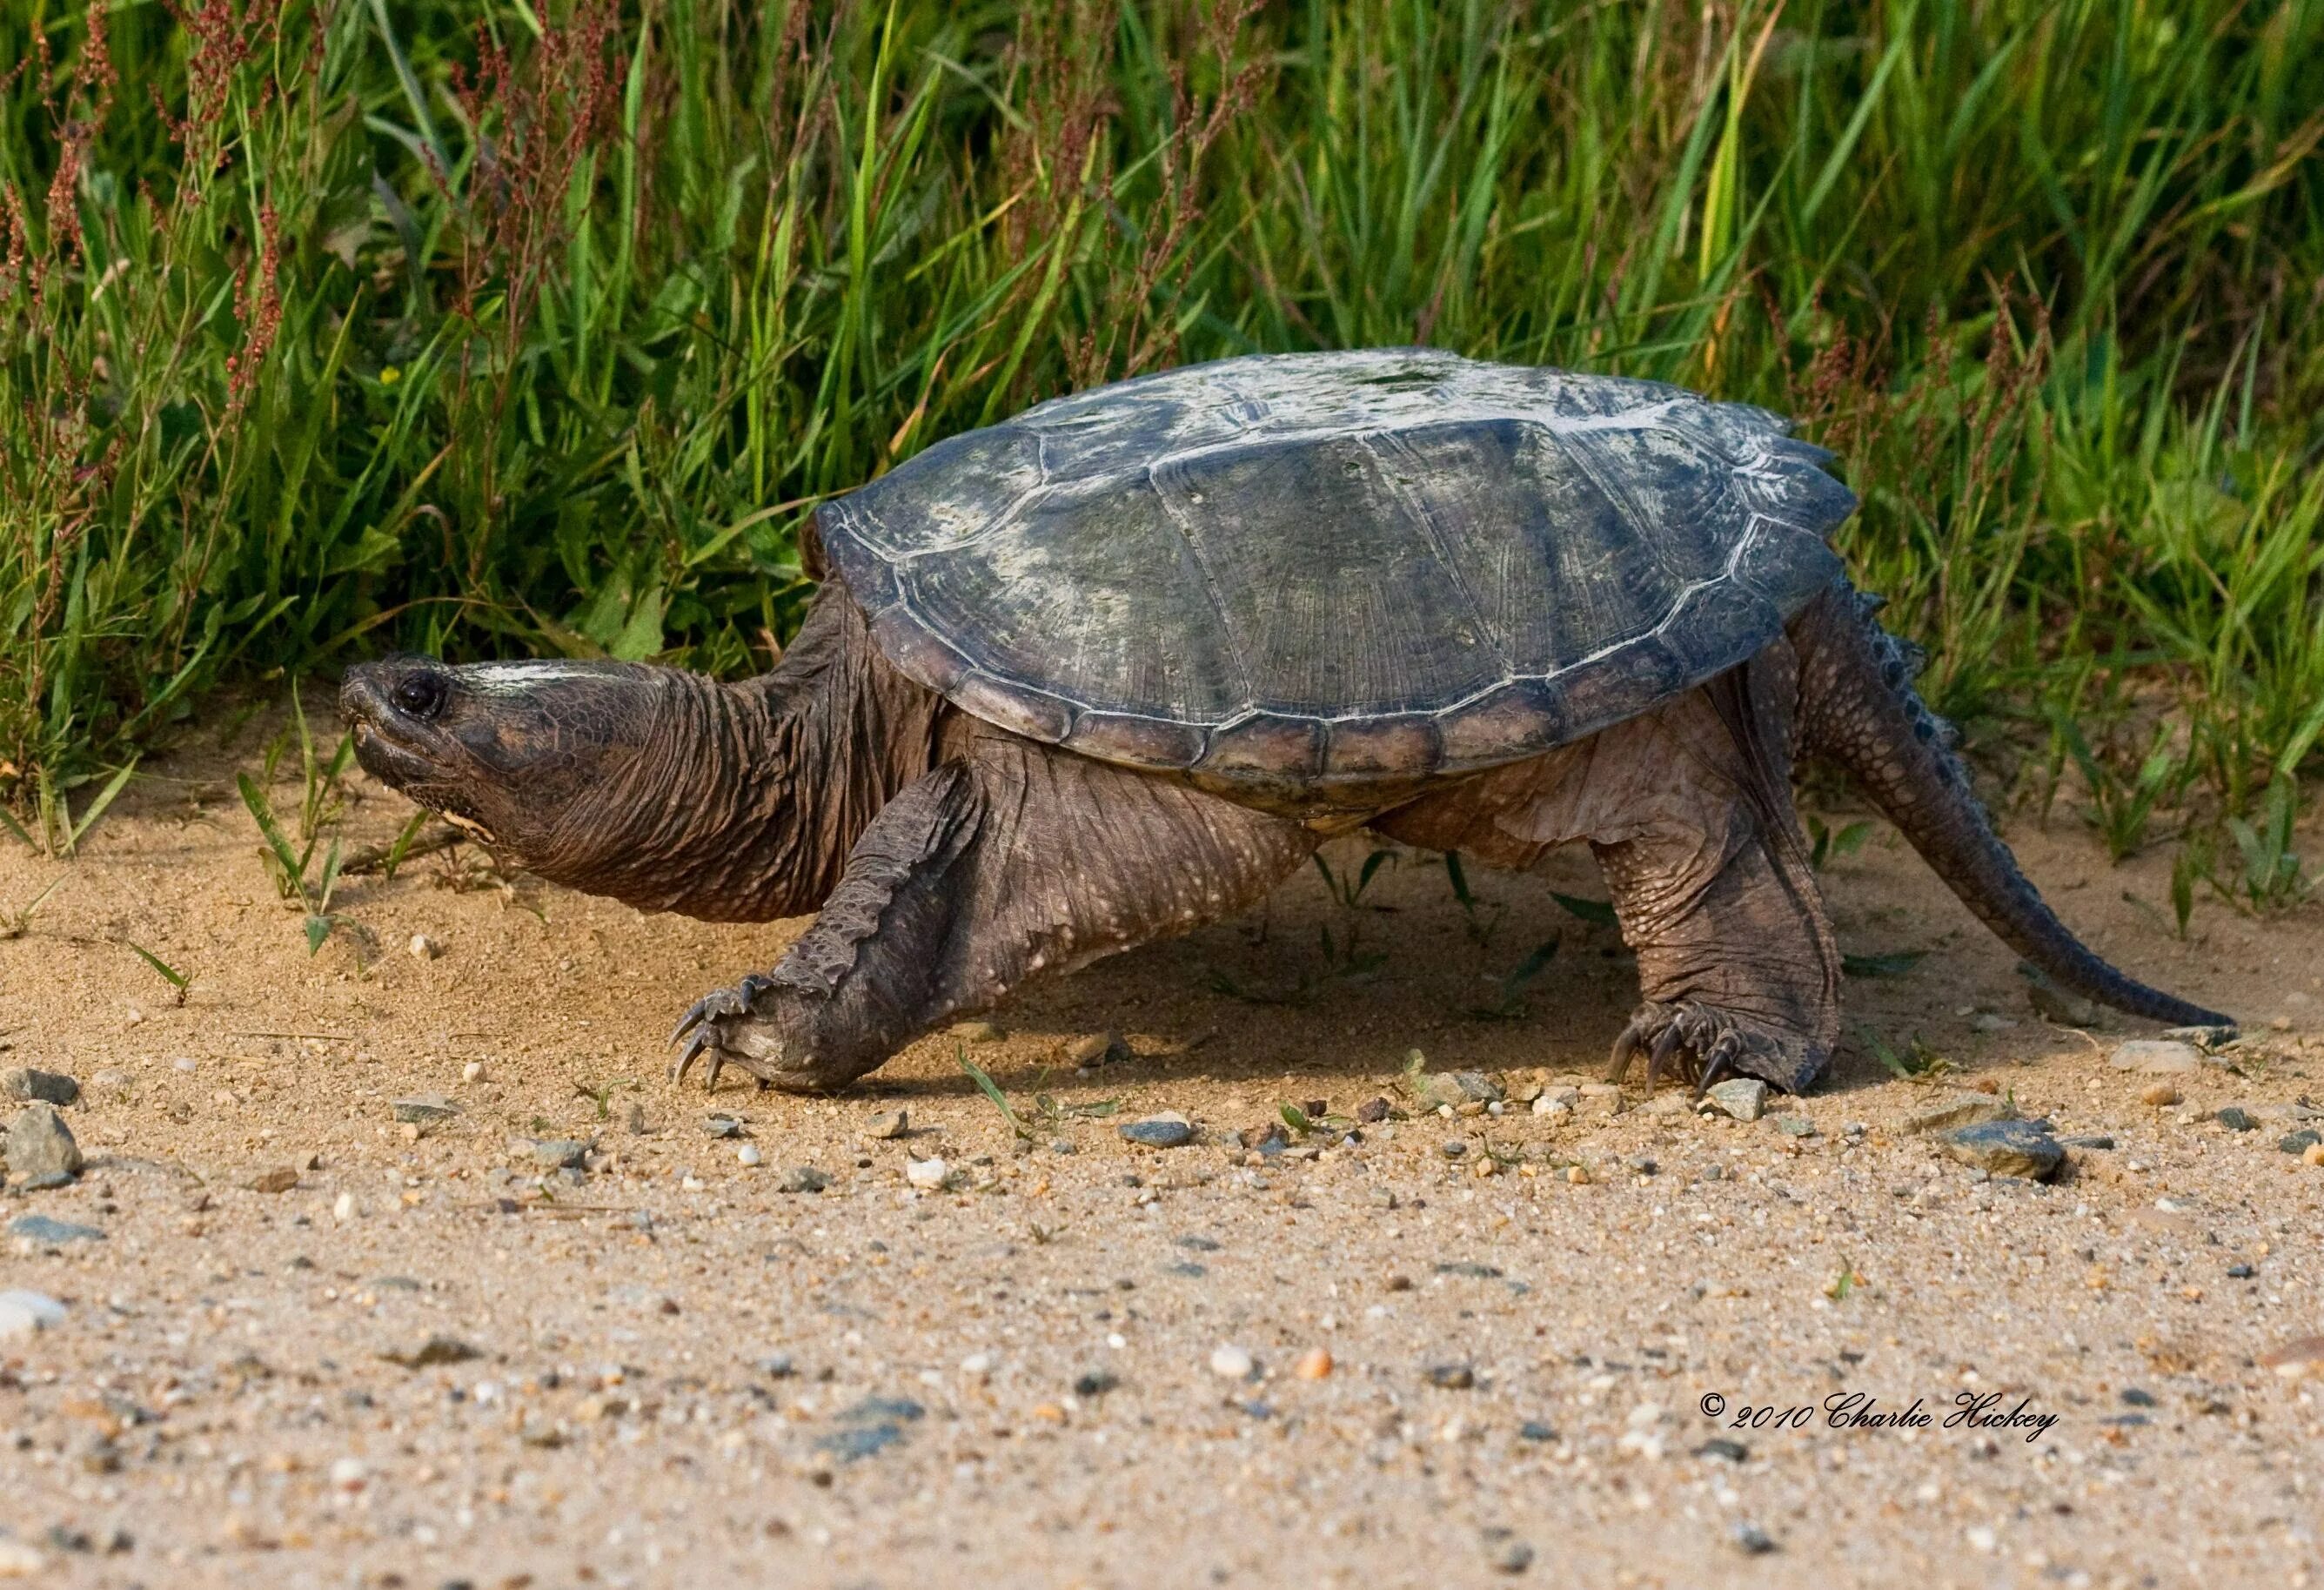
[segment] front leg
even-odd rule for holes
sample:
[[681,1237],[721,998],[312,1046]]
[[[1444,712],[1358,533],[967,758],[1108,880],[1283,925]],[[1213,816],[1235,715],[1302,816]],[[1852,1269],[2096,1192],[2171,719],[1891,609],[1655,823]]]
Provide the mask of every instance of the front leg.
[[1211,795],[995,732],[978,733],[964,753],[905,789],[868,827],[816,922],[772,971],[698,1002],[678,1026],[687,1041],[672,1071],[678,1080],[699,1058],[711,1086],[727,1064],[788,1090],[834,1090],[875,1068],[898,1049],[949,1017],[991,1005],[1016,985],[1245,910],[1307,857],[1319,837],[1298,823],[1249,810]]

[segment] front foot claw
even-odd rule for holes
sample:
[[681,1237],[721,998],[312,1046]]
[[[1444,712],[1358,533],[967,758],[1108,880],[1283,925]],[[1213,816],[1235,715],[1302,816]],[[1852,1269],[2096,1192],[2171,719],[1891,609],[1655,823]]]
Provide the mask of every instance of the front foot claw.
[[670,1036],[673,1043],[684,1040],[684,1046],[671,1066],[670,1079],[679,1086],[697,1060],[705,1066],[705,1091],[715,1091],[722,1069],[730,1065],[752,1074],[762,1087],[780,1075],[779,1041],[756,1021],[758,999],[773,985],[770,978],[752,973],[733,988],[717,990],[696,1002],[684,1014]]
[[1692,1000],[1668,1003],[1649,1001],[1639,1007],[1613,1045],[1608,1078],[1619,1084],[1640,1049],[1647,1053],[1646,1088],[1650,1095],[1665,1068],[1692,1086],[1698,1100],[1726,1073],[1754,1075],[1790,1093],[1803,1092],[1821,1071],[1829,1056],[1825,1044]]

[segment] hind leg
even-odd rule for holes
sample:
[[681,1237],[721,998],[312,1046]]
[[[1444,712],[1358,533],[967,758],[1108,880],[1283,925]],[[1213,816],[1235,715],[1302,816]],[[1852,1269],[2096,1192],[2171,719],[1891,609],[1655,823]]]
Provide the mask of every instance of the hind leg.
[[1839,1034],[1840,957],[1802,837],[1790,788],[1790,713],[1794,672],[1788,647],[1778,647],[1655,716],[1599,771],[1629,793],[1631,816],[1600,823],[1588,835],[1607,880],[1625,939],[1637,952],[1643,1002],[1614,1044],[1610,1073],[1617,1081],[1645,1051],[1649,1092],[1662,1067],[1675,1061],[1700,1092],[1727,1072],[1749,1073],[1792,1092],[1801,1092],[1822,1071]]
[[950,1016],[989,1006],[1018,985],[1244,910],[1305,860],[1320,837],[1296,823],[1259,813],[1198,791],[991,731],[903,791],[868,827],[816,922],[771,971],[706,997],[687,1012],[676,1035],[688,1040],[673,1070],[678,1080],[700,1058],[712,1086],[725,1065],[791,1090],[834,1089],[874,1068],[897,1049]]
[[1523,869],[1559,845],[1587,840],[1601,864],[1625,940],[1637,951],[1644,1000],[1613,1048],[1617,1079],[1643,1050],[1649,1085],[1668,1067],[1704,1086],[1728,1072],[1748,1073],[1794,1092],[1805,1087],[1826,1065],[1838,1035],[1839,956],[1798,829],[1789,784],[1790,703],[1795,696],[1791,651],[1780,644],[1718,680],[1536,761],[1495,770],[1377,819],[1373,827],[1409,844],[1467,852],[1494,864]]
[[1797,888],[1752,810],[1738,801],[1674,813],[1623,838],[1592,844],[1606,875],[1624,938],[1637,951],[1642,1002],[1612,1048],[1611,1076],[1618,1081],[1643,1051],[1648,1092],[1667,1067],[1705,1089],[1725,1074],[1750,1074],[1794,1093],[1804,1089],[1826,1065],[1838,1034],[1838,1004],[1831,932],[1812,883]]

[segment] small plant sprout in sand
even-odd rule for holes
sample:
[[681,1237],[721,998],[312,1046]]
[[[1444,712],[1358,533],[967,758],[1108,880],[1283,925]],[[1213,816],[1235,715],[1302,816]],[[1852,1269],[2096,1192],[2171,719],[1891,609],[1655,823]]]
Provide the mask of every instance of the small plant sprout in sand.
[[152,951],[134,942],[124,940],[124,944],[171,986],[172,993],[172,1004],[181,1005],[185,1003],[192,975],[170,965]]
[[1914,1035],[1906,1050],[1900,1054],[1876,1034],[1867,1031],[1860,1034],[1868,1049],[1886,1069],[1901,1080],[1921,1083],[1932,1082],[1955,1070],[1953,1063],[1937,1054],[1917,1033]]
[[0,940],[10,940],[23,937],[33,918],[49,898],[63,885],[67,875],[60,874],[42,890],[23,907],[13,909],[0,909]]
[[[318,755],[295,684],[292,692],[295,735],[300,748],[303,790],[299,815],[300,842],[295,847],[283,831],[266,790],[287,744],[279,738],[265,759],[263,783],[241,772],[236,778],[238,790],[266,843],[263,853],[283,901],[303,911],[305,932],[310,955],[317,952],[340,920],[330,911],[330,902],[340,874],[340,843],[336,831],[344,814],[344,797],[338,783],[354,758],[353,734],[343,735],[327,763]],[[318,868],[317,850],[324,852]]]
[[47,858],[76,855],[78,843],[126,786],[136,768],[135,759],[118,769],[77,818],[71,809],[67,788],[58,786],[44,768],[33,775],[34,808],[32,827],[29,829],[0,804],[0,825],[20,841]]

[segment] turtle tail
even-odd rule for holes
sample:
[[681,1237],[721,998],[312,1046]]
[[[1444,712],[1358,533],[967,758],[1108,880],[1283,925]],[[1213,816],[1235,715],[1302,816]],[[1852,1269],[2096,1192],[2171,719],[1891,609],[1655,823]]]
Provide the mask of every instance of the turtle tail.
[[2082,944],[2049,908],[1994,831],[1952,747],[1956,731],[1927,708],[1912,685],[1919,662],[1917,650],[1888,634],[1872,616],[1882,603],[1840,581],[1800,614],[1789,629],[1799,661],[1799,734],[1803,753],[1833,761],[1849,774],[1967,906],[2024,959],[2061,985],[2136,1016],[2181,1026],[2233,1026],[2232,1019],[2158,991],[2128,977]]

